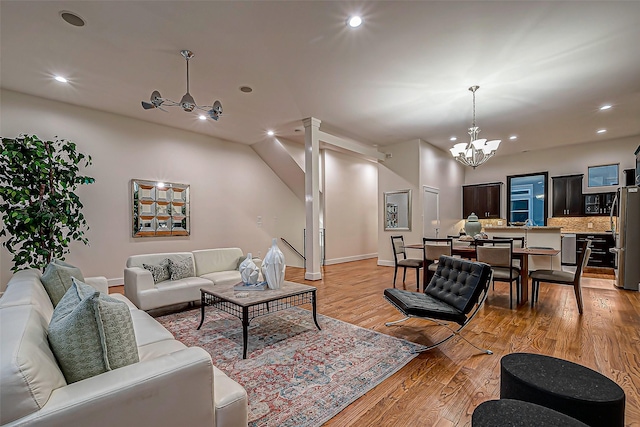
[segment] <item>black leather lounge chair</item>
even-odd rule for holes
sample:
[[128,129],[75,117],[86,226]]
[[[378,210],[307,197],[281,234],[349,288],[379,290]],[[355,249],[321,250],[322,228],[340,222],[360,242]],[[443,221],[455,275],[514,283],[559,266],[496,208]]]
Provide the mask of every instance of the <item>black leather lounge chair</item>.
[[[459,333],[477,314],[487,296],[489,285],[492,279],[492,270],[488,264],[442,255],[439,259],[437,270],[423,293],[413,292],[393,288],[385,289],[384,297],[406,317],[397,321],[386,323],[386,326],[395,325],[410,318],[422,318],[433,321],[447,328],[452,334],[448,337],[419,351],[426,351],[434,348],[456,336],[460,336],[464,340],[477,349],[488,354],[493,354],[490,350],[479,348]],[[460,326],[456,329],[449,326],[446,322],[455,322]]]

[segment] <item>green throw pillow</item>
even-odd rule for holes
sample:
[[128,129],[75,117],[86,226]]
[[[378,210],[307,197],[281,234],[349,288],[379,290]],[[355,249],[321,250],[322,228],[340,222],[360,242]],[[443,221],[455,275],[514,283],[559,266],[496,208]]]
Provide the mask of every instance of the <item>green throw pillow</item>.
[[54,259],[52,262],[47,265],[45,271],[41,277],[41,281],[55,308],[60,300],[71,286],[73,277],[81,281],[85,280],[79,268],[76,267],[62,261]]
[[151,272],[155,284],[170,279],[171,275],[169,271],[169,259],[164,259],[159,265],[142,263],[143,268]]
[[101,293],[85,284],[73,279],[72,285],[55,308],[49,327],[48,334],[49,343],[68,384],[82,380],[115,369],[135,363],[139,361],[137,346],[130,311],[125,303]]
[[185,258],[184,260],[178,261],[174,261],[169,258],[169,269],[170,275],[171,280],[177,280],[189,277],[195,276],[193,262],[192,258]]

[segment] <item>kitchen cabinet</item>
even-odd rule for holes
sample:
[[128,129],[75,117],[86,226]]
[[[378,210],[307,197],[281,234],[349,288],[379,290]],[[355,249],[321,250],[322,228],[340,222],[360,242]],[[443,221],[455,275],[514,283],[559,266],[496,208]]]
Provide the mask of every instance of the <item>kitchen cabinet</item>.
[[591,240],[591,255],[587,265],[593,267],[601,267],[614,268],[615,259],[615,255],[609,251],[609,249],[615,247],[615,243],[614,236],[610,233],[606,234],[576,234],[576,259],[578,259],[582,251],[582,246],[587,239]]
[[475,213],[479,219],[496,218],[500,218],[501,196],[502,183],[488,183],[490,184],[467,185],[463,186],[463,218],[467,218],[471,213]]
[[[605,193],[600,193],[584,194],[584,214],[591,216],[610,216],[611,210],[616,193],[617,192],[609,192]],[[617,209],[614,209],[614,216],[616,214]]]
[[552,177],[553,187],[553,217],[570,216],[579,216],[583,215],[583,201],[582,188],[583,174],[575,175]]

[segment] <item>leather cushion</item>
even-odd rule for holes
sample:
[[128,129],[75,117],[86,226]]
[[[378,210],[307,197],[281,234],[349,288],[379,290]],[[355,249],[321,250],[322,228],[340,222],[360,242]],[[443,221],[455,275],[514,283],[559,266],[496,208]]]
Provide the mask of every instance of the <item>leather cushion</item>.
[[481,292],[488,286],[488,282],[491,272],[491,267],[487,264],[476,262],[445,256],[441,256],[437,270],[424,292],[436,299],[444,302],[454,307],[462,313],[467,314],[475,304]]
[[574,278],[574,273],[556,270],[536,270],[529,275],[533,280],[543,282],[565,282],[569,284],[573,284]]
[[407,291],[394,288],[389,288],[384,291],[384,296],[404,314],[410,316],[434,318],[451,321],[461,324],[465,322],[466,318],[465,314],[444,302],[425,294],[421,293]]

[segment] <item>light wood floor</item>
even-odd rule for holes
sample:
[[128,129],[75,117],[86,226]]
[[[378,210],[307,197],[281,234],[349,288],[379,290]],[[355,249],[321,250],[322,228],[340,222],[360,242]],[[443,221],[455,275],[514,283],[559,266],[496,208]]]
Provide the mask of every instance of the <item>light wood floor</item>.
[[[533,352],[566,359],[590,367],[616,381],[626,392],[626,426],[640,426],[640,293],[615,289],[611,275],[587,273],[583,281],[584,314],[579,316],[572,288],[567,286],[541,284],[538,306],[533,309],[526,305],[510,311],[508,285],[498,282],[477,317],[462,332],[477,345],[493,350],[493,355],[481,354],[471,346],[456,338],[435,349],[421,354],[399,371],[353,403],[324,425],[329,427],[346,426],[468,426],[474,409],[483,401],[499,398],[500,357],[512,352]],[[436,338],[445,336],[443,328],[427,321],[412,319],[400,326],[386,327],[385,322],[402,318],[400,314],[383,299],[383,290],[392,286],[393,268],[377,266],[377,259],[325,266],[322,281],[305,281],[303,268],[286,267],[286,279],[318,287],[318,313],[421,344],[431,344]],[[415,271],[407,271],[407,290],[415,290]],[[122,286],[110,291],[122,292]],[[402,288],[400,271],[398,283]]]
[[[456,338],[433,350],[421,354],[394,375],[360,398],[328,422],[325,426],[469,426],[473,409],[483,401],[499,398],[499,383],[500,357],[512,352],[534,352],[571,360],[601,372],[618,383],[626,392],[626,425],[640,425],[640,293],[615,289],[610,275],[588,274],[583,281],[584,314],[579,316],[572,287],[542,284],[538,304],[533,310],[527,305],[510,311],[508,284],[497,283],[477,317],[463,331],[468,339],[493,351],[493,355],[481,354],[471,346]],[[318,313],[421,344],[430,344],[437,336],[443,336],[443,328],[427,321],[412,319],[399,326],[385,327],[385,321],[400,319],[401,315],[383,299],[383,289],[392,286],[393,268],[377,266],[377,259],[325,266],[322,281],[304,281],[304,269],[287,267],[286,279],[318,287]],[[407,289],[415,291],[415,271],[407,271]]]

